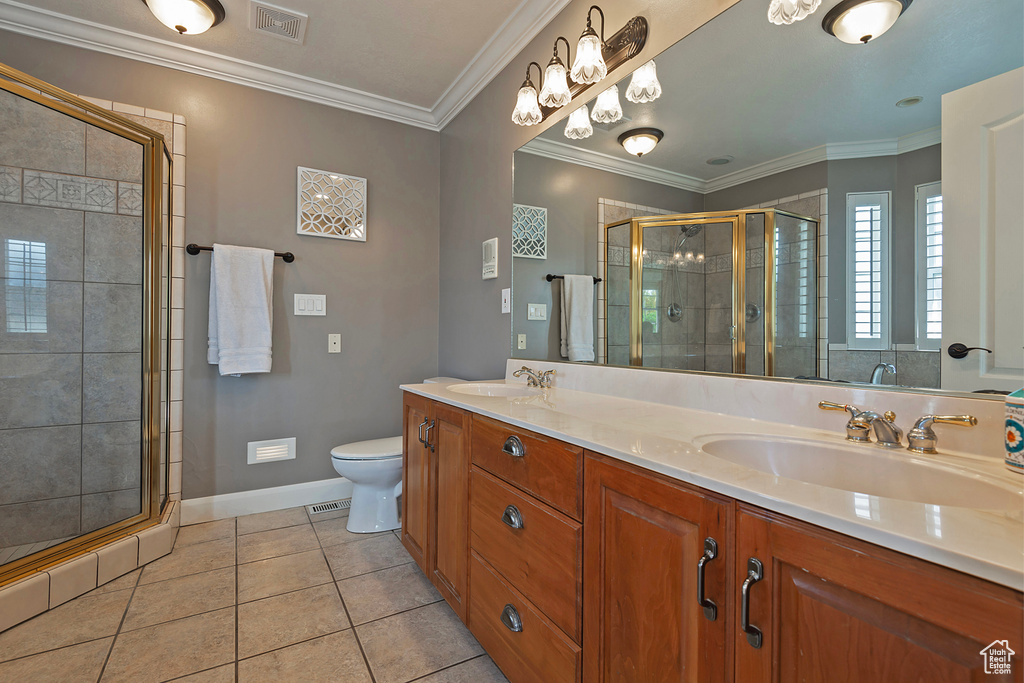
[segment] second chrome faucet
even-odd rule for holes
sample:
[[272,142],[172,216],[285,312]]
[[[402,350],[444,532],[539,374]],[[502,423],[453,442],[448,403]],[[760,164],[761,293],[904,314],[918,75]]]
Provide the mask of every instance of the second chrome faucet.
[[[872,411],[861,411],[853,405],[819,401],[819,408],[826,410],[848,411],[851,416],[846,426],[847,440],[865,443],[870,443],[870,431],[874,430],[876,443],[884,448],[900,448],[903,432],[895,423],[895,414],[890,411],[881,415]],[[952,416],[927,415],[918,419],[908,436],[908,451],[924,454],[936,454],[937,438],[931,424],[945,424],[961,426],[977,426],[977,418],[968,415]]]

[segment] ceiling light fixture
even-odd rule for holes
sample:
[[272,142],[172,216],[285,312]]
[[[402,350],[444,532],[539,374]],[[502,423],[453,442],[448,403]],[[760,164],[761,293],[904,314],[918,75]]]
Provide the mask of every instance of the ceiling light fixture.
[[155,17],[163,24],[181,34],[193,35],[202,33],[222,22],[226,16],[224,8],[218,0],[143,0]]
[[654,128],[638,128],[626,132],[618,137],[618,141],[628,153],[640,157],[651,152],[664,137],[664,133],[660,129]]
[[512,116],[512,121],[516,124],[522,126],[532,126],[541,122],[542,116],[538,102],[538,93],[530,78],[530,66],[536,66],[540,77],[540,66],[535,62],[530,62],[527,67],[525,79],[518,93],[517,100]]
[[544,74],[544,84],[540,93],[539,102],[542,106],[557,108],[564,106],[571,101],[571,95],[568,83],[568,76],[566,68],[558,55],[558,42],[562,41],[566,44],[567,60],[570,54],[570,48],[568,40],[560,36],[554,41],[553,56],[549,62]]
[[651,60],[643,65],[633,72],[631,80],[625,94],[626,99],[634,103],[650,103],[662,95],[662,87],[658,79],[655,62]]
[[[605,18],[603,12],[598,6],[594,5],[588,10],[586,27],[578,41],[576,59],[573,65],[570,75],[575,82],[585,84],[594,84],[603,79],[607,74],[607,66],[602,54],[604,45],[604,30]],[[601,32],[600,39],[592,27],[591,13],[596,9],[601,17]]]
[[576,140],[590,137],[593,133],[593,128],[590,122],[588,106],[585,104],[570,114],[568,120],[564,133],[567,138]]
[[712,158],[706,160],[706,164],[710,165],[715,166],[725,165],[731,163],[734,159],[733,155],[723,155],[723,156]]
[[619,97],[619,92],[616,84],[609,88],[598,95],[591,116],[593,120],[598,123],[614,123],[622,118],[623,113]]
[[922,96],[912,96],[902,99],[897,102],[895,106],[901,108],[905,108],[914,106],[921,103],[925,98]]
[[823,29],[843,42],[850,44],[865,44],[877,38],[890,29],[909,6],[913,0],[843,0],[829,11],[824,18],[822,24]]
[[817,10],[822,0],[772,0],[768,10],[768,18],[771,23],[778,25],[789,25],[802,20]]

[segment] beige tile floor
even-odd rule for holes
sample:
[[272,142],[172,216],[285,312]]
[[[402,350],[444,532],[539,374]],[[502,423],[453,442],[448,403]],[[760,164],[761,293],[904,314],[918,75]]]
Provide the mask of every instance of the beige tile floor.
[[401,683],[502,683],[505,678],[407,554],[395,533],[351,534],[345,529],[346,513],[308,516],[303,507],[181,527],[172,554],[0,634],[0,681],[73,683],[175,681],[214,683],[235,681]]

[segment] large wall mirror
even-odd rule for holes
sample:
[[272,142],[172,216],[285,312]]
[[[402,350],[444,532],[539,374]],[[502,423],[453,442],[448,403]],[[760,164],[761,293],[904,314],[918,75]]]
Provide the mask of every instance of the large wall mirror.
[[[1024,252],[1024,95],[1024,4],[1017,0],[913,2],[889,31],[864,45],[845,44],[822,29],[822,18],[838,0],[826,0],[814,15],[790,26],[775,26],[766,19],[766,0],[743,0],[654,58],[662,92],[652,103],[634,103],[625,97],[632,75],[618,78],[619,120],[600,124],[593,114],[616,94],[569,104],[574,110],[587,106],[589,126],[568,135],[579,114],[554,124],[514,153],[512,356],[526,360],[569,360],[667,369],[973,392],[1011,391],[1024,378],[1024,270],[1018,265]],[[636,129],[655,129],[661,140],[643,156],[632,155],[620,140]],[[953,359],[949,347],[987,347]]]

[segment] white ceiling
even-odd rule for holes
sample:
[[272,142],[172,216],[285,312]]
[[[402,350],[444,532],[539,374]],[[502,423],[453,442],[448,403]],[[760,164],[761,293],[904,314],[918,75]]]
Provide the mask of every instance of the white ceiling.
[[[649,105],[634,105],[624,98],[629,76],[618,83],[626,121],[598,127],[592,137],[578,142],[564,138],[564,124],[556,124],[529,145],[550,157],[571,156],[575,149],[588,166],[620,162],[647,170],[649,175],[675,176],[676,186],[710,190],[729,185],[732,173],[748,179],[761,167],[779,170],[819,159],[874,155],[880,150],[900,151],[938,142],[941,94],[1021,66],[1024,61],[1024,3],[1019,0],[986,0],[982,3],[959,0],[917,0],[889,32],[867,45],[846,45],[821,30],[822,17],[839,0],[825,0],[814,15],[792,26],[774,26],[766,19],[767,0],[744,0],[655,58],[664,95]],[[616,142],[620,132],[645,125],[663,129],[666,137],[650,155],[637,162]],[[921,105],[897,109],[895,102],[916,94],[926,98]],[[725,155],[736,157],[728,166],[709,166],[705,160]]]
[[569,0],[488,0],[472,2],[453,0],[271,0],[271,4],[309,16],[304,44],[299,45],[249,30],[249,0],[221,0],[226,12],[226,21],[201,35],[181,37],[158,22],[141,0],[0,0],[0,28],[195,72],[434,129],[442,127],[566,5]]

